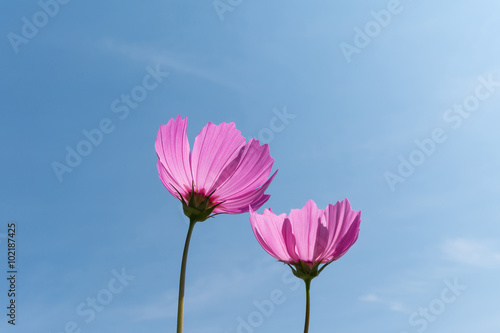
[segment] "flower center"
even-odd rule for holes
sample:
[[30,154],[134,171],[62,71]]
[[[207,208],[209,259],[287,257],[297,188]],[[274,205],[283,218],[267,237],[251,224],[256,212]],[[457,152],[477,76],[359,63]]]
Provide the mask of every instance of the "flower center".
[[216,207],[223,202],[215,204],[212,195],[214,194],[215,190],[208,195],[203,192],[205,191],[197,192],[194,185],[192,189],[188,194],[186,199],[181,195],[181,199],[183,206],[184,213],[191,221],[198,222],[202,222],[214,215],[211,215],[213,211]]
[[[201,208],[205,207],[206,208],[214,205],[213,200],[213,198],[207,196],[206,194],[194,191],[189,193],[188,192],[187,199],[189,203],[189,206],[191,206],[194,208]],[[206,203],[205,205],[205,201],[207,201]]]

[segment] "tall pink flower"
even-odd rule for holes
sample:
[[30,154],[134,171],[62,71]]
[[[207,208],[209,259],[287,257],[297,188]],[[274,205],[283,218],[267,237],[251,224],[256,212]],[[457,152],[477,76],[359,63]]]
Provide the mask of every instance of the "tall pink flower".
[[170,193],[184,203],[184,210],[187,216],[202,221],[209,217],[211,213],[237,214],[248,212],[249,206],[254,210],[259,208],[271,197],[265,193],[276,172],[269,178],[274,160],[270,155],[268,144],[260,145],[259,141],[252,139],[247,142],[236,128],[234,123],[224,123],[217,125],[209,122],[201,131],[196,138],[191,152],[186,132],[187,126],[187,118],[182,119],[180,115],[174,120],[173,118],[165,125],[160,126],[155,146],[158,157],[157,166],[161,180]]
[[358,237],[360,224],[360,212],[352,210],[347,198],[341,202],[337,202],[335,205],[329,204],[325,210],[318,209],[314,201],[309,200],[302,209],[292,209],[289,215],[284,214],[276,215],[269,209],[265,209],[263,214],[259,214],[251,210],[250,215],[251,226],[256,237],[261,246],[273,257],[289,265],[296,276],[304,280],[306,287],[306,320],[304,332],[308,332],[309,322],[310,296],[310,283],[327,265],[343,256],[356,241]]
[[217,125],[209,122],[201,131],[196,138],[191,152],[187,134],[187,118],[182,119],[180,115],[175,119],[171,118],[166,125],[161,125],[157,137],[155,147],[158,157],[157,166],[160,178],[171,194],[182,202],[185,215],[189,217],[190,221],[182,259],[179,289],[177,328],[177,333],[182,333],[185,278],[187,258],[191,235],[195,224],[203,221],[216,214],[235,214],[247,212],[251,209],[258,209],[271,197],[264,193],[275,176],[276,172],[269,178],[274,160],[270,155],[268,144],[260,145],[259,141],[252,139],[247,142],[236,128],[234,123],[224,123]]

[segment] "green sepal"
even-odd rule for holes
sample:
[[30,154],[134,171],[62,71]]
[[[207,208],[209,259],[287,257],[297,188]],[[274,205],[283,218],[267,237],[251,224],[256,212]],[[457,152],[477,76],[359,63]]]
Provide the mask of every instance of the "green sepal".
[[[178,194],[182,203],[183,207],[183,212],[191,221],[196,222],[202,222],[217,214],[211,215],[214,209],[218,206],[224,202],[212,205],[210,199],[213,194],[214,194],[215,190],[211,192],[207,197],[197,194],[193,183],[191,195],[187,203],[184,198],[176,188],[171,184],[170,184]],[[201,202],[200,199],[204,199]]]
[[288,264],[292,270],[292,271],[295,276],[304,280],[311,280],[317,276],[318,276],[321,270],[319,267],[320,263],[315,263],[311,268],[308,264],[303,261],[299,260],[298,264],[293,264],[293,268],[291,264]]

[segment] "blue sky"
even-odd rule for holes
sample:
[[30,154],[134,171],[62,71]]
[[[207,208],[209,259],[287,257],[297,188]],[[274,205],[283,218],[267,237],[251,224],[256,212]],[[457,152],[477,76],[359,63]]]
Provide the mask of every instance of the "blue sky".
[[[311,333],[396,332],[470,332],[497,333],[500,327],[496,297],[500,275],[499,212],[500,123],[499,5],[496,0],[468,1],[273,1],[226,0],[216,1],[43,1],[5,2],[0,5],[1,56],[0,181],[0,268],[6,277],[6,224],[17,223],[17,332],[174,332],[178,278],[187,224],[178,203],[163,186],[157,174],[154,144],[159,125],[180,114],[187,117],[190,143],[207,122],[233,122],[246,138],[256,137],[269,144],[278,174],[266,193],[273,195],[265,206],[280,214],[314,199],[320,208],[348,197],[354,209],[362,211],[360,239],[344,257],[324,270],[312,284]],[[213,333],[252,332],[302,332],[305,292],[285,266],[271,258],[254,239],[247,214],[233,216],[220,216],[196,226],[191,244],[186,285],[185,332]],[[7,280],[1,279],[1,331],[15,331],[6,321]],[[67,160],[68,151],[79,150],[85,155]],[[93,136],[94,144],[88,144],[85,134]]]

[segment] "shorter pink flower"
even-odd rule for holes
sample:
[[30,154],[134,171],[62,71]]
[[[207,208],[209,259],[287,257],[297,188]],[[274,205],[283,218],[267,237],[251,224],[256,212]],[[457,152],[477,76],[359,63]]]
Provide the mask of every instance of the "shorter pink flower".
[[[276,215],[269,209],[265,209],[263,215],[250,210],[250,219],[253,231],[259,243],[270,255],[287,264],[295,266],[294,274],[301,278],[313,279],[327,265],[343,256],[356,241],[358,237],[360,224],[360,212],[352,210],[347,198],[341,202],[337,202],[335,205],[329,204],[325,210],[318,209],[314,201],[309,200],[302,209],[292,209],[289,215],[284,214]],[[318,270],[319,264],[325,264],[322,268]]]

